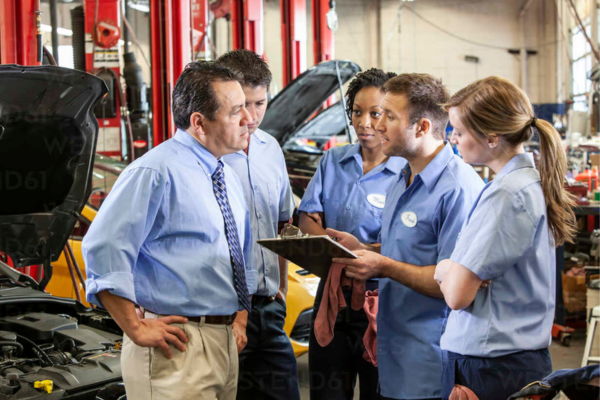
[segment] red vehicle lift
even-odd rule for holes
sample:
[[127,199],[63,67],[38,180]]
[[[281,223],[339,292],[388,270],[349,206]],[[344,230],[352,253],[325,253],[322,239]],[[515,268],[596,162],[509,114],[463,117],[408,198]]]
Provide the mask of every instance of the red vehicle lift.
[[231,0],[231,20],[233,49],[247,49],[253,51],[261,56],[264,54],[263,41],[263,0]]
[[41,17],[39,0],[2,0],[0,3],[0,64],[7,64],[32,65],[41,65],[42,59],[42,38],[40,29]]
[[185,67],[192,59],[192,43],[190,35],[192,26],[191,17],[191,0],[150,0],[151,34],[152,84],[153,108],[153,138],[155,146],[170,138],[176,130],[171,111],[171,94],[177,79]]
[[313,20],[313,43],[314,61],[315,65],[321,62],[332,60],[334,57],[334,41],[333,32],[329,27],[327,21],[327,14],[332,7],[332,0],[312,0]]
[[307,17],[305,0],[281,0],[282,39],[283,43],[282,53],[283,59],[283,86],[286,86],[306,69],[306,44],[307,38],[306,33]]

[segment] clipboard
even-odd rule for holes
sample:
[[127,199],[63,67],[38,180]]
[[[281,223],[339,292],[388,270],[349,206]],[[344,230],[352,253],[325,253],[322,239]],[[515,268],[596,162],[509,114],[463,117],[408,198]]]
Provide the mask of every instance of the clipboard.
[[287,238],[269,239],[258,240],[257,243],[319,277],[326,279],[328,275],[332,262],[332,258],[359,258],[355,254],[326,235],[320,236],[298,237]]

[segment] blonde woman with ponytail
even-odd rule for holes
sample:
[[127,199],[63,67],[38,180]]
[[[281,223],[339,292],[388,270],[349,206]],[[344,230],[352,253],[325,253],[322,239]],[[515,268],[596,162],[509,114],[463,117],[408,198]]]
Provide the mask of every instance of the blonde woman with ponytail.
[[[567,164],[559,135],[551,124],[535,117],[530,101],[523,91],[503,78],[491,77],[475,82],[455,94],[446,105],[454,131],[451,139],[467,163],[487,165],[496,173],[495,179],[485,186],[464,224],[452,256],[437,265],[435,279],[439,282],[446,302],[452,310],[441,340],[443,355],[443,397],[447,399],[455,383],[467,386],[482,400],[504,400],[529,383],[540,379],[553,372],[548,348],[550,344],[555,304],[555,246],[574,240],[573,198],[562,188]],[[535,167],[532,155],[524,152],[524,144],[538,131],[540,146],[539,170]]]

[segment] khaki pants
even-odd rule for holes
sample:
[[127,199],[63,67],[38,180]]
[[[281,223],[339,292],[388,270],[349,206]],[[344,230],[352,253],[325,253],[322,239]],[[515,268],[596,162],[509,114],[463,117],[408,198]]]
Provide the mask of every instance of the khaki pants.
[[[182,352],[171,345],[172,359],[168,360],[160,349],[136,346],[125,334],[121,358],[122,373],[128,400],[161,400],[171,399],[176,400],[187,399],[210,400],[235,400],[238,380],[238,353],[230,325],[216,325],[192,322],[185,324],[172,324],[183,329],[189,340],[186,346],[186,351]],[[145,311],[145,318],[157,318],[156,314]]]

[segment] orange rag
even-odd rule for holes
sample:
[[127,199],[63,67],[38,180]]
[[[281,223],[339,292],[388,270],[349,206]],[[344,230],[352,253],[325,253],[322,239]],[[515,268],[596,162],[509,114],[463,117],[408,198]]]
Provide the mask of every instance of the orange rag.
[[467,387],[461,385],[455,384],[453,389],[449,397],[449,400],[479,400],[477,396],[472,390]]
[[378,289],[374,291],[366,291],[365,302],[363,308],[369,322],[367,329],[363,338],[363,343],[366,351],[363,355],[363,358],[377,367],[377,323],[378,301]]
[[346,307],[346,303],[342,289],[343,286],[349,286],[353,287],[351,305],[352,309],[357,311],[362,308],[365,300],[365,282],[351,279],[346,276],[344,272],[345,265],[337,263],[333,263],[329,271],[325,285],[321,302],[314,325],[315,336],[319,344],[323,347],[327,346],[333,338],[334,334],[334,327],[338,312]]

